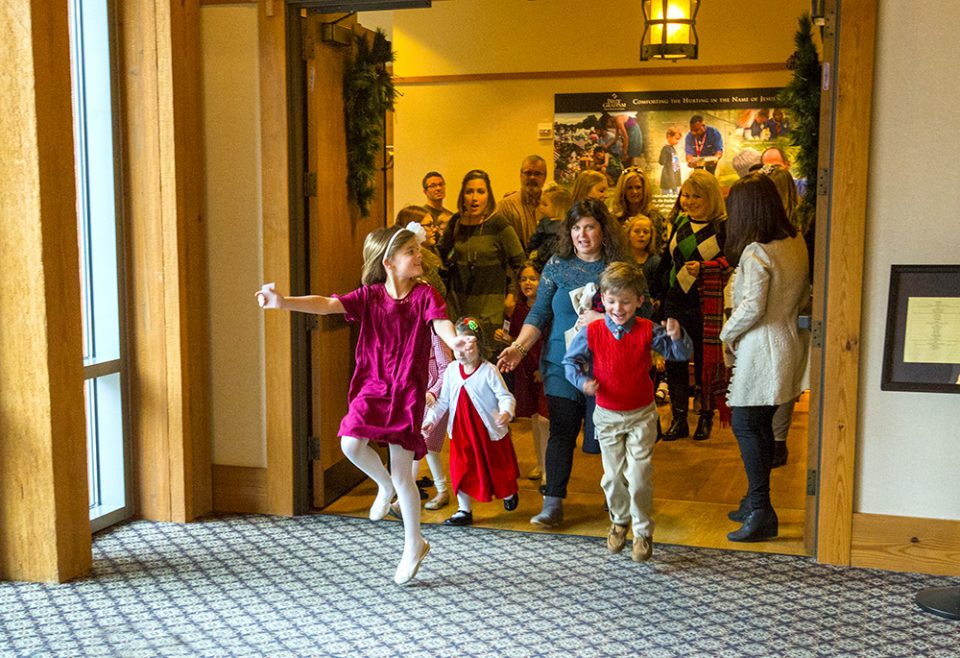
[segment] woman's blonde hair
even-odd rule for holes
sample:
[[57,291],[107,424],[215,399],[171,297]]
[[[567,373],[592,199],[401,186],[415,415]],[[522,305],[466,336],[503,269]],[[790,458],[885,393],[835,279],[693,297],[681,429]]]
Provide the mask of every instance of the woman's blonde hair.
[[639,211],[642,213],[646,212],[650,204],[652,195],[651,187],[643,171],[638,167],[629,167],[622,172],[617,182],[613,204],[612,212],[618,218],[623,218],[629,211],[629,205],[626,200],[627,187],[633,179],[638,178],[642,181],[643,187],[643,196],[640,202],[640,206]]
[[[364,241],[363,250],[364,263],[361,274],[361,284],[370,285],[386,282],[387,274],[383,261],[390,259],[404,246],[415,237],[414,233],[399,226],[392,226],[374,230],[367,235]],[[396,238],[391,241],[395,234]]]
[[580,173],[575,180],[572,190],[572,199],[574,204],[585,199],[592,188],[599,183],[606,182],[606,176],[602,172],[591,170],[587,170]]
[[622,228],[623,240],[626,249],[632,253],[632,248],[630,244],[630,233],[634,225],[641,221],[645,221],[649,224],[651,236],[645,249],[648,255],[654,255],[659,253],[659,237],[653,222],[647,215],[633,215],[627,219]]
[[708,210],[706,219],[713,220],[726,216],[726,209],[719,183],[714,175],[702,169],[697,169],[684,181],[681,187],[681,196],[684,191],[694,192],[706,200]]

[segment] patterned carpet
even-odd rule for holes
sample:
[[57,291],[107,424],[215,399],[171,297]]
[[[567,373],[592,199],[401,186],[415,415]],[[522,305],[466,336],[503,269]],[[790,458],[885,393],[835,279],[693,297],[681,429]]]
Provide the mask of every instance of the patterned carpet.
[[466,528],[426,527],[425,534],[434,546],[413,586],[397,587],[391,581],[403,541],[400,524],[326,516],[299,517],[228,516],[186,525],[133,522],[98,535],[94,545],[94,570],[91,577],[65,585],[0,583],[0,656],[381,656],[385,657],[564,656],[734,657],[739,656],[960,656],[960,624],[920,612],[912,599],[924,587],[953,585],[952,579],[823,566],[805,558],[657,545],[653,561],[638,566],[628,554],[608,555],[602,539]]

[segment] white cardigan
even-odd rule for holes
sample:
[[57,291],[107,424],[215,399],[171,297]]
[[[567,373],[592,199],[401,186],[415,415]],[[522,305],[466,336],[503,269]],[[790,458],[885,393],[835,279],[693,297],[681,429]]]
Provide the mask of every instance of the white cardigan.
[[436,423],[449,408],[448,432],[452,438],[455,411],[461,390],[465,387],[472,402],[482,419],[491,439],[495,441],[503,438],[509,431],[508,427],[500,428],[495,425],[495,415],[499,412],[506,412],[513,419],[515,411],[515,399],[507,387],[500,373],[494,365],[486,361],[482,361],[476,370],[465,380],[461,375],[460,362],[454,361],[449,364],[444,374],[443,385],[436,403],[427,412],[423,423]]
[[808,251],[800,235],[763,244],[754,242],[743,249],[733,288],[733,312],[721,331],[720,338],[735,355],[735,363],[727,397],[730,407],[779,405],[800,395],[805,363],[805,349],[798,332],[797,319],[801,309],[809,295]]

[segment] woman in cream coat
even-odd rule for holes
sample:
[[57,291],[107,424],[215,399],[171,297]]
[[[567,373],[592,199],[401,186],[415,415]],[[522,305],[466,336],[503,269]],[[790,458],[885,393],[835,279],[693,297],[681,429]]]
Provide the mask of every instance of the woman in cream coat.
[[728,403],[733,412],[732,427],[738,441],[748,480],[748,494],[738,513],[731,514],[731,518],[744,521],[742,528],[727,535],[731,541],[761,541],[778,536],[778,519],[770,501],[770,475],[774,450],[773,417],[778,405],[799,395],[804,367],[804,348],[798,333],[797,317],[809,293],[807,252],[804,241],[787,217],[774,184],[767,176],[758,173],[749,175],[733,185],[727,200],[728,219],[726,251],[731,263],[739,263],[733,290],[733,310],[720,335],[726,349],[734,358],[733,374],[728,391]]

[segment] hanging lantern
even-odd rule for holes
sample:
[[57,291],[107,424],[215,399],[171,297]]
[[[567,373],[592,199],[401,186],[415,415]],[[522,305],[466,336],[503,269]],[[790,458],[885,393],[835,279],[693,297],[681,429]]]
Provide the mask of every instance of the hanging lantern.
[[699,42],[695,23],[701,0],[642,0],[642,7],[645,21],[640,56],[641,61],[656,59],[676,60],[681,59],[697,59]]

